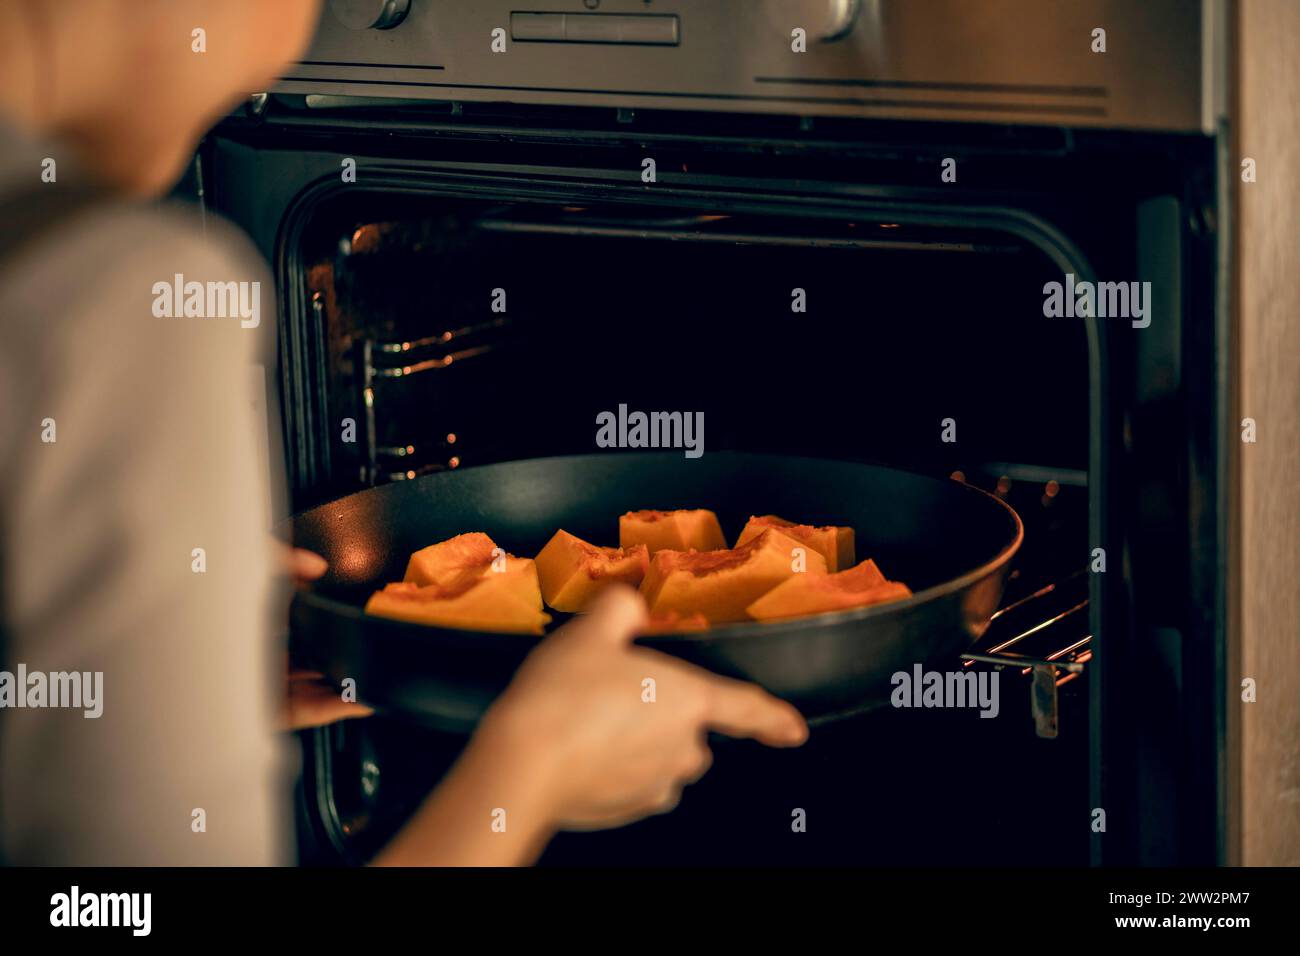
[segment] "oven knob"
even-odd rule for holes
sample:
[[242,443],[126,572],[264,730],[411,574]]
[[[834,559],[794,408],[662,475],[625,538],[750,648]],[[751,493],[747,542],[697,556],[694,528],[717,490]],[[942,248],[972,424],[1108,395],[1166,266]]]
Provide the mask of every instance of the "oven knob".
[[809,39],[824,42],[839,40],[851,31],[861,9],[861,0],[767,0],[768,19],[779,27],[784,35],[796,27],[805,29]]
[[355,30],[376,29],[382,30],[391,28],[402,22],[409,10],[410,0],[330,0],[330,7],[334,16],[349,29]]

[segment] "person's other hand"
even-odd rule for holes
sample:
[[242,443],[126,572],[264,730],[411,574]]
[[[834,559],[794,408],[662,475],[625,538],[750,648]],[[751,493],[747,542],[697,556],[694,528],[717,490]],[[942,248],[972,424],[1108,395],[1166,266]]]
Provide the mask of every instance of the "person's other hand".
[[288,672],[285,714],[283,720],[286,729],[294,731],[324,726],[346,719],[369,716],[374,713],[373,709],[361,703],[345,701],[338,690],[318,672],[290,668]]
[[290,547],[286,545],[278,545],[281,564],[285,573],[290,577],[296,586],[302,586],[323,576],[328,569],[328,564],[322,556],[306,549]]
[[667,812],[677,805],[683,787],[699,779],[713,762],[705,734],[710,729],[780,747],[801,745],[807,737],[807,725],[796,709],[754,685],[724,678],[670,656],[633,645],[632,638],[645,621],[645,604],[636,592],[621,586],[604,591],[589,611],[558,630],[529,656],[506,691],[488,712],[474,744],[496,749],[522,772],[536,774],[542,782],[538,794],[552,826],[573,830],[619,826],[650,814]]
[[[360,703],[343,700],[338,690],[318,672],[296,669],[288,665],[286,703],[283,721],[285,728],[294,731],[323,726],[345,719],[372,715],[374,710]],[[328,565],[323,557],[305,549],[281,546],[281,564],[296,586],[301,586],[324,575]]]

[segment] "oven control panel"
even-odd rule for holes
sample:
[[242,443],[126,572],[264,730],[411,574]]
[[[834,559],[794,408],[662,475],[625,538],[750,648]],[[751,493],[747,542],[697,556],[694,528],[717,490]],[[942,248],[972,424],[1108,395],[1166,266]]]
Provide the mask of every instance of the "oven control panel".
[[711,111],[882,117],[1207,131],[1213,127],[1216,7],[1225,0],[979,0],[603,0],[327,0],[311,49],[276,89],[309,96],[308,105],[328,105],[355,97]]

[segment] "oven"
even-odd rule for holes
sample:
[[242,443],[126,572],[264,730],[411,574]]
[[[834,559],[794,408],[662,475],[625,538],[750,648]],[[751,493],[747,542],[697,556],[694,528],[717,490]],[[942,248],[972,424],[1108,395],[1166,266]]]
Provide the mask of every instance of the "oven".
[[[703,412],[706,451],[776,452],[883,464],[970,483],[1006,499],[1026,526],[999,612],[979,641],[950,667],[997,671],[1002,692],[998,719],[954,709],[881,709],[818,723],[807,746],[784,753],[722,740],[713,769],[671,814],[614,831],[557,837],[542,863],[1211,864],[1225,859],[1224,387],[1224,158],[1217,85],[1219,4],[1087,2],[689,2],[626,0],[475,2],[330,2],[310,52],[279,86],[255,96],[204,140],[188,183],[208,208],[241,224],[273,265],[278,285],[278,377],[292,509],[299,510],[363,488],[502,461],[596,451],[596,415],[620,408]],[[304,861],[364,863],[401,824],[464,747],[466,735],[388,713],[304,734],[299,839]],[[1051,285],[1146,289],[1145,313],[1048,315]],[[790,831],[791,807],[807,811],[807,832]]]

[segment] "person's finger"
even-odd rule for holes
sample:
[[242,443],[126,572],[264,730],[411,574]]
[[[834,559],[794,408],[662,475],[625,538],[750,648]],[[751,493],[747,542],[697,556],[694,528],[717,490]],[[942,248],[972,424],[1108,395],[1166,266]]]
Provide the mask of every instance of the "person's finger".
[[770,746],[798,746],[808,738],[807,722],[792,705],[773,696],[756,685],[710,674],[706,676],[708,700],[704,722],[711,728],[733,737],[746,737],[755,739]]
[[713,753],[702,738],[698,743],[689,763],[686,767],[681,780],[685,784],[691,784],[696,782],[704,776],[713,764]]
[[647,612],[644,600],[637,591],[625,585],[619,584],[607,587],[595,598],[586,611],[569,625],[574,635],[584,640],[601,641],[613,644],[627,644],[646,621]]
[[646,808],[646,815],[658,815],[670,813],[679,806],[682,796],[682,786],[675,783],[663,789],[650,806]]
[[373,709],[360,703],[343,701],[337,690],[325,683],[307,682],[295,682],[289,686],[287,697],[287,708],[286,723],[289,729],[298,730],[328,725],[340,720],[368,716],[374,713]]
[[295,731],[326,726],[343,720],[367,717],[373,714],[373,709],[360,704],[340,701],[336,695],[310,695],[290,701],[286,718],[287,729]]
[[643,819],[651,813],[646,808],[639,804],[629,807],[624,807],[603,814],[584,816],[580,819],[560,820],[560,829],[571,832],[592,832],[623,827]]
[[295,580],[306,581],[316,580],[324,575],[328,569],[328,562],[321,556],[308,550],[300,548],[284,548],[283,553],[283,560],[286,572]]
[[682,787],[676,784],[664,784],[646,792],[629,796],[615,805],[596,812],[585,813],[580,819],[560,821],[561,829],[573,832],[586,832],[618,828],[658,814],[669,812],[680,803]]

